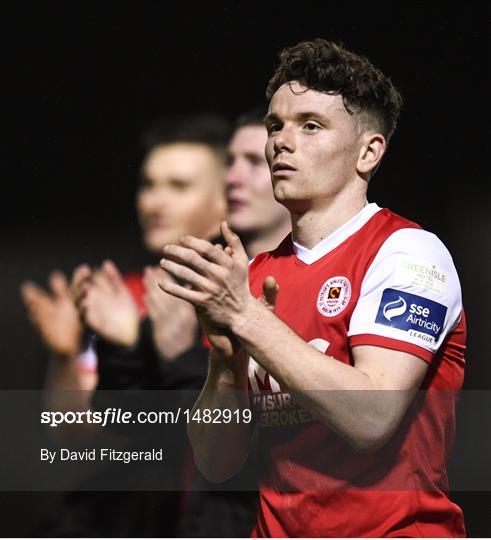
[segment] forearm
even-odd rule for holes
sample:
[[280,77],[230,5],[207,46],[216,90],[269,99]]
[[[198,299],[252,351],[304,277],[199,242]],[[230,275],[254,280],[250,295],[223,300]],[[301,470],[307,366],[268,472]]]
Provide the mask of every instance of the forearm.
[[199,413],[201,419],[205,410],[213,410],[217,409],[232,411],[232,421],[228,423],[207,423],[200,421],[191,421],[188,426],[188,434],[193,448],[196,465],[205,477],[212,482],[219,482],[227,480],[241,469],[247,456],[248,448],[253,428],[253,423],[245,420],[251,416],[243,415],[243,411],[249,409],[249,405],[247,381],[247,361],[248,357],[243,354],[234,359],[232,368],[227,367],[217,360],[215,354],[210,352],[209,369],[205,385],[193,409],[191,417],[195,417],[195,413]]
[[95,341],[95,349],[98,361],[98,367],[99,379],[98,390],[136,390],[152,388],[152,382],[156,379],[156,375],[159,365],[159,360],[152,344],[151,327],[147,318],[140,322],[138,340],[131,346],[118,345],[99,336]]
[[[97,372],[80,369],[79,355],[67,357],[55,356],[51,358],[46,379],[44,393],[44,406],[47,410],[65,412],[84,412],[91,409],[92,396],[97,383]],[[63,424],[55,430],[50,430],[50,435],[61,445],[72,448],[80,448],[86,446],[94,433],[94,425],[84,423],[82,424]]]
[[193,311],[192,317],[185,318],[177,316],[173,317],[169,317],[165,320],[160,320],[156,319],[151,321],[152,329],[152,337],[155,349],[159,357],[163,364],[173,363],[188,351],[195,345],[197,337],[198,329],[198,323]]
[[[50,359],[45,382],[45,400],[47,405],[53,410],[87,410],[90,406],[91,395],[97,383],[97,373],[92,371],[87,371],[82,369],[79,362],[79,354],[68,357],[52,356]],[[67,402],[67,396],[70,396],[68,404]]]
[[269,310],[265,308],[258,301],[250,305],[232,329],[236,337],[252,357],[283,386],[293,393],[296,400],[317,419],[335,431],[357,450],[368,451],[385,442],[397,425],[404,411],[407,399],[403,399],[403,391],[391,391],[381,386],[380,381],[359,369],[341,362],[316,350],[302,339]]

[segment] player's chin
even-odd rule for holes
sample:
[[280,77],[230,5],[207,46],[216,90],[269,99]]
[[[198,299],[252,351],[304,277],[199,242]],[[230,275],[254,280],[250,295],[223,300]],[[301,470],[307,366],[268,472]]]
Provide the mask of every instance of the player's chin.
[[302,188],[302,179],[298,176],[289,176],[285,175],[285,176],[276,177],[272,177],[273,194],[286,197],[289,196],[294,196],[298,190]]
[[246,233],[254,229],[255,223],[258,220],[254,220],[254,216],[251,216],[249,212],[243,209],[237,211],[233,211],[228,214],[227,221],[233,231],[240,235],[242,233]]
[[179,231],[170,229],[168,229],[165,231],[160,231],[156,229],[144,231],[143,239],[145,247],[151,252],[157,254],[161,255],[163,246],[167,244],[174,243],[178,243],[180,236]]
[[274,186],[273,194],[276,201],[281,203],[286,206],[289,201],[293,201],[298,200],[298,195],[295,191],[294,187],[286,181],[278,181]]
[[291,190],[284,190],[284,192],[279,193],[277,197],[276,192],[275,193],[275,197],[276,201],[285,207],[290,213],[295,214],[301,214],[309,210],[311,204],[309,200],[299,194],[295,193]]

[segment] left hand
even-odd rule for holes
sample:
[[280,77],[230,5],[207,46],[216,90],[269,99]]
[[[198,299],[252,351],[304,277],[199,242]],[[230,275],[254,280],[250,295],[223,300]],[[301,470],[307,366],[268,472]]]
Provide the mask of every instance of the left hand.
[[256,302],[250,291],[248,273],[248,258],[238,236],[230,230],[226,222],[221,222],[221,232],[228,245],[225,250],[207,241],[188,236],[183,237],[180,245],[169,244],[164,247],[164,257],[161,261],[161,267],[178,281],[164,280],[159,285],[167,293],[190,302],[213,324],[230,329],[241,316],[248,305],[252,302]]
[[31,321],[39,333],[44,343],[55,356],[62,358],[74,358],[80,353],[83,328],[73,299],[71,295],[67,278],[62,272],[56,271],[49,276],[49,290],[45,290],[32,282],[27,282],[22,285],[21,293]]

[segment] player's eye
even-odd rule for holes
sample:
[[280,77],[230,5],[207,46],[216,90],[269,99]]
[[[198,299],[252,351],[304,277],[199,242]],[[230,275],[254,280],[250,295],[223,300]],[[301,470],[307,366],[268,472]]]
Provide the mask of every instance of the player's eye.
[[177,191],[183,191],[187,190],[190,186],[190,184],[189,183],[179,179],[174,179],[169,182],[170,187],[176,190]]
[[263,164],[264,160],[264,159],[259,156],[252,155],[248,157],[248,159],[251,165],[256,166]]
[[280,124],[276,122],[277,123],[271,123],[266,126],[268,134],[272,134],[277,132],[281,130],[281,126]]
[[316,123],[312,121],[308,121],[303,126],[306,131],[316,131],[320,129],[320,126]]

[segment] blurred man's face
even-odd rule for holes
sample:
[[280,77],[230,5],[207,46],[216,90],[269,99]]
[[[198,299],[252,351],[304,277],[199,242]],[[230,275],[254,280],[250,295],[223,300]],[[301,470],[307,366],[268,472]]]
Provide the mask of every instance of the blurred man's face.
[[229,163],[226,174],[227,197],[229,213],[228,220],[233,229],[240,234],[254,233],[274,229],[286,219],[287,210],[274,200],[270,171],[265,156],[264,151],[267,140],[267,130],[261,125],[243,126],[236,130],[228,147]]
[[217,233],[219,222],[224,219],[226,207],[223,183],[223,166],[213,152],[206,145],[179,143],[155,147],[147,155],[142,166],[142,181],[137,197],[137,208],[145,245],[152,252],[159,253],[165,243],[177,243],[182,235],[190,235],[208,239]]

